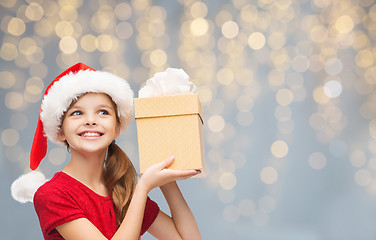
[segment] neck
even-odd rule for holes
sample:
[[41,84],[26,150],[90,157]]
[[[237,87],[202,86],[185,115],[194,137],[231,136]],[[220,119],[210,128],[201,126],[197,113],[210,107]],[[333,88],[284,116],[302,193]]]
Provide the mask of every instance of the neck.
[[91,189],[95,192],[101,195],[106,196],[108,195],[107,190],[104,184],[103,173],[103,169],[104,159],[107,151],[105,151],[98,153],[91,153],[83,154],[73,150],[71,150],[71,160],[63,170],[63,172],[69,175],[82,183]]

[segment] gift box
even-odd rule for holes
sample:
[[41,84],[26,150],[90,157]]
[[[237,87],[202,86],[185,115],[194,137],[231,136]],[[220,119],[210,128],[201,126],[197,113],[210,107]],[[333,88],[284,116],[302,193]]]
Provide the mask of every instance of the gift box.
[[149,166],[162,161],[168,157],[173,155],[176,159],[169,168],[174,169],[203,169],[204,163],[204,153],[202,129],[203,122],[201,105],[197,94],[184,94],[180,95],[139,98],[134,99],[139,150],[140,172],[143,173]]

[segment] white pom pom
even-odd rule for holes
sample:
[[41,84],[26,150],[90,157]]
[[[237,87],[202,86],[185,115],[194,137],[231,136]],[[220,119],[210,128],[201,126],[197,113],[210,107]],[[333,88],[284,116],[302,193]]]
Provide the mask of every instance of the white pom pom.
[[32,171],[28,173],[20,176],[17,180],[14,181],[11,187],[11,192],[12,196],[15,200],[21,202],[19,203],[33,202],[33,197],[38,188],[46,182],[47,180],[42,172],[36,171]]

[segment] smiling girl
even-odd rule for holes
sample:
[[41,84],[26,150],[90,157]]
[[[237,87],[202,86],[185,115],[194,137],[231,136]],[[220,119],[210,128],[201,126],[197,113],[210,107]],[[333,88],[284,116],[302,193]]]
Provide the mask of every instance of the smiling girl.
[[[45,239],[138,239],[146,230],[158,239],[201,239],[197,224],[175,181],[190,178],[200,172],[195,170],[172,170],[167,168],[175,159],[171,157],[147,169],[137,182],[136,172],[130,160],[114,141],[119,135],[121,131],[126,129],[133,116],[133,93],[126,81],[109,73],[97,71],[83,64],[79,63],[66,70],[47,87],[42,103],[37,128],[32,147],[30,166],[32,170],[36,169],[47,152],[47,138],[56,143],[67,147],[71,155],[69,163],[49,181],[39,187],[34,196],[34,204]],[[171,217],[160,210],[157,204],[148,197],[148,192],[159,186],[171,210]]]

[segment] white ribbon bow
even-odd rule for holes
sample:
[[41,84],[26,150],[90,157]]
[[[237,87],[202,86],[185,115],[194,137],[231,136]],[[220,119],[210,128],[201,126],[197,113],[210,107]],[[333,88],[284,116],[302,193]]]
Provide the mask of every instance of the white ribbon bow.
[[183,69],[167,68],[166,72],[161,72],[157,73],[151,78],[146,81],[146,85],[139,90],[139,98],[151,97],[164,96],[184,94],[194,93],[197,91],[197,87],[189,80],[191,78],[187,75]]

